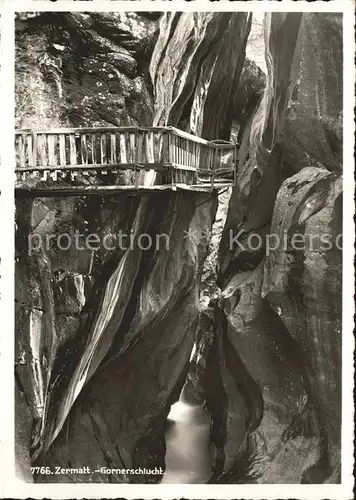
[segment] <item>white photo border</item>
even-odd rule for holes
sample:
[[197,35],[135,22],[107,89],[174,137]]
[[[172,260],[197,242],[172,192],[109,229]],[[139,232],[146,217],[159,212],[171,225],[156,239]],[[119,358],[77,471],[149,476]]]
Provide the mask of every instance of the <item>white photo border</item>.
[[[307,2],[286,0],[278,1],[221,1],[197,0],[190,2],[179,0],[168,1],[160,0],[121,1],[103,0],[85,1],[59,0],[55,2],[38,0],[0,0],[1,41],[0,45],[1,61],[0,115],[1,124],[0,145],[1,215],[1,249],[0,310],[1,314],[0,347],[0,379],[2,383],[2,395],[0,419],[0,497],[5,498],[117,498],[138,499],[206,498],[225,499],[237,498],[254,499],[283,499],[292,498],[316,500],[327,498],[345,500],[353,498],[354,404],[353,394],[354,368],[353,363],[354,341],[354,299],[355,281],[353,269],[355,232],[354,221],[354,111],[355,102],[354,93],[355,72],[354,61],[355,48],[354,35],[354,4],[352,0],[340,0]],[[65,11],[148,11],[216,11],[287,12],[343,12],[344,76],[343,80],[344,126],[343,162],[344,166],[343,231],[343,266],[342,303],[343,307],[342,370],[342,437],[341,484],[302,485],[264,484],[233,485],[229,484],[190,485],[88,484],[46,484],[26,483],[15,477],[14,428],[14,397],[13,374],[14,344],[14,217],[15,212],[13,175],[15,164],[13,144],[14,130],[14,56],[15,52],[14,29],[14,12]]]

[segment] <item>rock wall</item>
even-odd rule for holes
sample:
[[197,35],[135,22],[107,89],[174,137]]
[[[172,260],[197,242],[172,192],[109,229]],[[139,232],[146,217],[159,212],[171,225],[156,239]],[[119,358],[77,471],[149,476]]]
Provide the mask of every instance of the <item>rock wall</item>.
[[159,13],[72,13],[63,13],[19,14],[16,23],[16,123],[18,127],[51,127],[67,125],[86,126],[125,125],[151,124],[153,111],[152,88],[148,75],[148,69],[153,48],[158,32],[158,23]]
[[[199,281],[209,241],[184,238],[185,231],[210,231],[217,202],[210,196],[185,193],[157,194],[146,196],[125,196],[17,200],[17,337],[16,370],[19,391],[18,420],[27,433],[18,439],[20,465],[23,477],[28,477],[30,455],[33,464],[72,467],[87,464],[93,471],[103,466],[119,467],[164,465],[164,422],[171,403],[177,400],[185,378],[194,339],[199,309]],[[230,136],[228,107],[234,83],[239,80],[250,22],[247,14],[203,13],[163,15],[158,22],[155,14],[69,14],[42,14],[19,22],[17,62],[18,126],[97,125],[108,123],[123,125],[155,123],[177,125],[209,138]],[[59,235],[67,233],[74,237],[76,229],[81,233],[115,236],[119,230],[132,231],[135,243],[140,233],[169,236],[169,245],[143,252],[135,244],[131,250],[111,249],[58,251],[54,244]],[[87,476],[58,475],[58,481],[129,482],[133,477],[98,473]],[[46,245],[38,245],[28,255],[28,239],[55,237]],[[179,58],[174,57],[184,35],[189,40]],[[158,481],[158,476],[135,476],[134,480],[140,482]],[[36,481],[53,480],[41,474]],[[224,92],[215,103],[218,90],[224,88]],[[25,86],[29,75],[31,85]]]
[[267,15],[265,21],[266,38],[267,84],[262,100],[244,133],[239,158],[237,186],[233,189],[219,253],[221,295],[202,328],[214,339],[207,356],[203,382],[213,423],[211,437],[215,453],[215,472],[212,480],[223,482],[308,482],[315,483],[340,481],[341,381],[341,260],[342,124],[342,18],[337,14],[293,14],[278,13]]
[[[22,404],[17,411],[19,423],[29,431],[19,442],[19,453],[31,454],[33,459],[46,447],[63,415],[68,411],[63,399],[68,391],[72,394],[73,388],[68,386],[75,373],[82,374],[98,343],[98,329],[90,331],[103,298],[103,289],[124,253],[117,247],[110,250],[101,245],[97,252],[72,244],[68,250],[60,251],[55,239],[50,242],[46,238],[68,234],[73,243],[76,231],[82,235],[99,234],[102,243],[104,235],[114,241],[119,230],[129,231],[133,226],[139,200],[132,198],[99,198],[77,197],[62,199],[18,199],[16,205],[17,232],[16,237],[16,373]],[[134,14],[128,17],[114,19],[117,30],[113,30],[105,14],[44,14],[37,15],[21,14],[16,25],[16,119],[18,127],[42,127],[118,124],[151,123],[153,95],[148,89],[149,82],[146,77],[150,56],[145,54],[146,47],[152,47],[158,30],[158,21]],[[125,282],[131,272],[127,291],[131,289],[139,265],[137,255],[127,265],[128,269],[120,278]],[[29,477],[29,462],[22,460],[20,464],[24,476]],[[128,301],[128,297],[122,301],[122,316]],[[122,82],[126,82],[127,93],[123,92]],[[134,109],[140,110],[136,119],[133,115]],[[110,344],[111,332],[104,342]],[[34,248],[29,252],[31,237]],[[91,335],[97,339],[92,346]],[[124,30],[125,22],[130,29]]]

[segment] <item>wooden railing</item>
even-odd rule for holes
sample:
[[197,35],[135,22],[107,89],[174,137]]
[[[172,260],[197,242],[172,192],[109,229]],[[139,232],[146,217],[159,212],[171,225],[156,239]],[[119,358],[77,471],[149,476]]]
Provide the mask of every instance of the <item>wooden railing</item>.
[[121,170],[132,170],[134,174],[134,185],[139,188],[143,178],[143,173],[148,170],[162,173],[160,183],[180,184],[219,183],[219,179],[228,177],[233,185],[234,179],[236,147],[230,143],[216,143],[205,140],[172,127],[110,127],[106,128],[82,128],[39,130],[16,130],[15,148],[16,154],[16,174],[18,184],[33,177],[45,181],[50,178],[54,181],[64,178],[73,180],[80,174],[101,176],[110,173],[116,174]]

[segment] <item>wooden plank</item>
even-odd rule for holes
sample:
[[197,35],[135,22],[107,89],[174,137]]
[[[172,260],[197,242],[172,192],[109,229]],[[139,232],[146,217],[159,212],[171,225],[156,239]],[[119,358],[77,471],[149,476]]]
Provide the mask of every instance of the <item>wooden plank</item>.
[[195,167],[196,165],[194,153],[195,149],[195,145],[196,144],[192,143],[190,145],[190,165]]
[[209,171],[209,149],[205,146],[204,145],[203,152],[203,168],[205,171]]
[[106,153],[107,141],[106,134],[101,134],[100,139],[100,148],[101,162],[102,164],[107,163],[107,151]]
[[65,135],[63,134],[59,134],[59,157],[60,161],[59,162],[61,166],[67,165],[66,164],[66,152],[65,139]]
[[189,158],[189,154],[191,141],[190,140],[186,140],[186,165],[188,166],[190,165]]
[[174,137],[173,135],[169,133],[168,136],[168,161],[169,163],[173,163],[177,162],[175,160],[174,142]]
[[235,149],[235,145],[233,143],[223,144],[214,144],[210,143],[210,147],[215,147],[217,149],[224,150],[224,149],[233,151]]
[[23,135],[19,135],[21,136],[18,136],[16,142],[18,153],[18,165],[24,167],[26,166],[26,161],[25,150],[26,142],[25,144],[26,138],[27,137]]
[[217,151],[213,149],[209,149],[209,160],[210,170],[213,171],[215,170],[216,152]]
[[33,146],[32,135],[28,135],[26,138],[26,161],[28,165],[28,166],[33,167]]
[[219,169],[215,171],[215,175],[218,176],[223,175],[221,174],[232,173],[234,172],[234,169],[230,168],[221,168],[223,169]]
[[194,151],[195,144],[194,143],[190,143],[190,166],[195,166]]
[[132,163],[132,164],[136,163],[136,132],[134,133],[130,133],[129,136],[129,148],[128,161]]
[[[153,127],[114,127],[90,127],[62,128],[40,129],[31,129],[27,128],[14,130],[16,135],[20,135],[24,133],[49,134],[71,134],[84,133],[88,134],[97,133],[135,133],[137,130],[149,132],[169,132],[174,135],[202,144],[211,144],[211,142],[202,138],[176,128],[171,126]],[[228,148],[235,146],[231,143],[226,144],[219,144],[219,146]]]
[[32,166],[34,166],[34,168],[37,164],[37,134],[32,134]]
[[[89,194],[97,194],[99,195],[104,194],[111,195],[117,193],[131,191],[135,194],[137,191],[141,192],[164,191],[171,190],[173,186],[165,184],[167,185],[162,185],[142,186],[137,189],[134,185],[129,185],[90,186],[46,187],[42,188],[25,186],[19,186],[15,188],[15,192],[16,196],[38,196],[43,197],[50,196],[48,197],[59,196],[79,196]],[[183,186],[182,189],[188,189],[192,191],[191,186]],[[203,190],[199,185],[199,191]],[[175,185],[172,189],[176,190]]]
[[146,148],[146,159],[148,163],[154,163],[154,147],[153,136],[153,132],[149,132],[147,133],[146,134],[146,142],[145,140]]
[[126,142],[126,134],[122,133],[120,133],[119,141],[120,143],[120,158],[121,164],[126,164],[128,163],[127,159]]
[[198,143],[207,145],[211,142],[202,138],[181,130],[174,127],[170,127],[170,129],[174,135],[178,136],[178,137],[190,139],[195,142]]
[[[84,164],[66,165],[60,168],[67,171],[75,170],[78,172],[82,170],[89,170],[93,169],[100,170],[101,168],[105,168],[109,170],[116,169],[131,169],[136,167],[132,163],[128,163],[124,164],[118,163],[114,165],[108,163],[104,164],[94,164],[82,165]],[[162,170],[166,169],[168,164],[163,165],[160,163],[141,163],[136,165],[137,168],[143,168],[149,170]],[[29,172],[37,170],[38,172],[39,168],[37,167],[27,167],[23,168],[16,168],[15,171],[17,172],[22,171]],[[47,170],[58,170],[58,167],[48,167]]]
[[155,133],[154,154],[154,162],[157,163],[163,163],[163,159],[164,137],[165,134],[161,132],[157,133]]
[[110,135],[110,160],[112,164],[116,164],[117,163],[116,146],[116,134],[112,133]]
[[96,164],[97,163],[97,159],[96,142],[96,134],[93,133],[91,136],[91,150],[92,164]]
[[81,160],[84,165],[87,165],[88,163],[88,156],[87,139],[86,134],[81,134],[80,140],[81,142]]
[[161,162],[164,164],[168,162],[169,162],[169,133],[164,132],[163,134],[162,132],[162,145]]
[[[54,171],[50,171],[49,174],[53,181],[57,181],[58,179],[58,170],[52,170]],[[48,172],[47,170],[46,172]]]
[[174,136],[173,135],[174,139],[174,162],[178,164],[179,162],[179,138]]
[[144,147],[145,137],[145,133],[139,130],[136,134],[136,153],[137,151],[136,158],[136,163],[146,163],[145,149]]
[[199,168],[200,162],[201,146],[200,144],[196,144],[194,145],[195,151],[194,150],[195,162],[195,167],[198,168]]
[[157,133],[152,133],[153,139],[152,138],[153,150],[153,162],[159,162],[159,158],[160,154],[159,149],[159,137]]
[[[181,183],[177,183],[176,186],[179,190],[180,189],[191,191],[206,192],[211,192],[211,184],[209,183],[202,183],[190,185],[183,184]],[[232,186],[234,184],[230,183],[218,183],[220,184],[215,183],[214,187],[214,191],[222,189],[225,189]]]
[[215,170],[212,171],[211,180],[211,191],[215,190],[214,189],[215,172]]
[[186,165],[177,164],[173,164],[169,166],[176,170],[184,171],[195,172],[197,171],[195,167],[186,166]]
[[70,155],[70,164],[73,165],[77,164],[76,143],[75,136],[74,134],[70,134],[69,137]]
[[207,164],[209,172],[211,172],[213,164],[212,160],[213,156],[213,152],[212,152],[211,148],[207,148]]
[[[210,185],[202,184],[188,185],[178,183],[174,185],[164,185],[142,186],[137,189],[133,186],[118,185],[112,186],[83,186],[57,187],[35,188],[27,186],[19,186],[15,187],[15,197],[44,197],[67,196],[69,197],[87,195],[87,194],[96,195],[105,195],[109,196],[123,192],[132,192],[133,195],[141,193],[158,191],[183,190],[195,192],[210,192]],[[225,189],[233,185],[229,183],[216,186],[215,191],[221,189]]]
[[39,164],[39,166],[46,166],[48,165],[46,148],[47,138],[48,137],[43,134],[39,134],[37,139],[38,141]]
[[53,135],[49,135],[47,139],[48,149],[48,162],[49,166],[57,166],[57,155],[55,149],[57,142],[57,136]]
[[41,180],[42,181],[46,181],[48,180],[48,176],[49,172],[47,169],[45,169],[40,173],[42,173]]
[[[48,133],[57,134],[73,134],[84,133],[88,134],[95,133],[134,133],[138,130],[145,132],[146,131],[156,132],[165,131],[171,131],[175,130],[179,132],[179,129],[174,129],[174,127],[166,126],[136,126],[120,127],[110,126],[108,127],[71,127],[40,129],[42,128],[30,128],[16,129],[14,134],[19,135],[25,133],[48,134]],[[193,134],[192,137],[196,137]]]

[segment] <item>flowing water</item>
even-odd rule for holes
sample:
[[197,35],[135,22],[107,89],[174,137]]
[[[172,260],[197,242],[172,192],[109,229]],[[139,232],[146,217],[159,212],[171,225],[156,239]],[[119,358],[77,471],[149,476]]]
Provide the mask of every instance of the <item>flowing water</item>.
[[192,404],[186,400],[182,391],[180,400],[172,406],[168,418],[168,428],[166,432],[166,471],[161,482],[163,484],[177,484],[206,483],[211,475],[212,463],[212,455],[209,446],[209,432],[210,420],[208,415],[201,405]]

